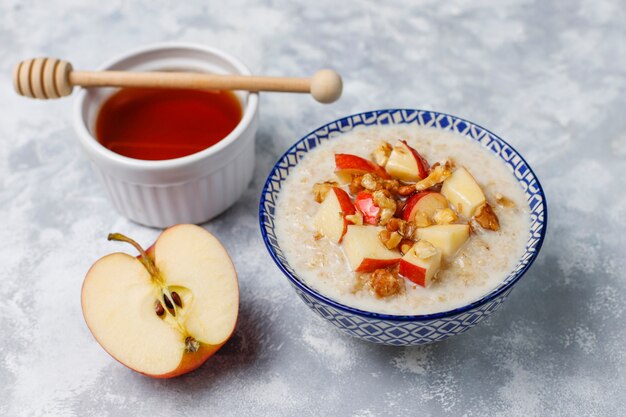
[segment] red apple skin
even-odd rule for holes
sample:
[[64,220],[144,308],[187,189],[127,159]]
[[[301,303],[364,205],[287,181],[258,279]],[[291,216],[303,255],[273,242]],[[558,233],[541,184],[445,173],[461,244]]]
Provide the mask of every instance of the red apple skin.
[[345,171],[353,171],[360,174],[371,173],[375,174],[384,179],[389,179],[389,176],[385,170],[380,166],[371,161],[355,155],[349,154],[335,154],[335,158],[336,172]]
[[333,187],[332,189],[337,197],[339,204],[344,215],[344,226],[341,238],[338,240],[340,244],[344,236],[347,232],[347,228],[349,223],[345,218],[345,216],[349,215],[353,215],[357,212],[351,200],[349,195],[342,189],[337,187]]
[[388,259],[380,259],[364,258],[361,263],[355,271],[356,272],[371,272],[377,269],[382,269],[394,265],[400,261],[400,258]]
[[412,195],[407,199],[405,204],[402,210],[402,219],[408,222],[411,216],[411,213],[418,202],[420,200],[427,195],[433,193],[433,191],[422,191]]
[[427,286],[425,282],[426,269],[422,268],[411,263],[401,259],[399,263],[399,274],[404,277],[417,284],[423,287]]
[[373,201],[373,196],[370,192],[362,191],[357,194],[355,201],[355,205],[357,210],[363,214],[363,221],[368,224],[377,225],[380,217],[381,211],[380,207]]
[[429,172],[429,165],[425,158],[422,157],[415,149],[408,145],[407,140],[400,140],[412,153],[416,160],[419,174],[420,178],[423,179],[427,177]]
[[[237,316],[237,320],[230,335],[226,338],[224,342],[218,345],[210,345],[201,343],[199,350],[193,353],[185,352],[178,367],[169,373],[157,375],[149,374],[136,370],[128,366],[119,360],[110,352],[106,349],[86,322],[87,327],[94,338],[105,351],[118,362],[127,368],[142,375],[157,379],[168,379],[188,373],[196,369],[202,365],[222,347],[232,336],[237,326],[238,320]],[[154,260],[154,253],[155,241],[145,252]],[[81,308],[83,313],[83,317],[85,316],[84,307],[84,299],[82,298],[84,283],[81,288]],[[162,233],[177,226],[178,225],[165,229]],[[89,276],[89,272],[93,267],[92,265],[86,276]],[[135,258],[140,259],[140,255]]]

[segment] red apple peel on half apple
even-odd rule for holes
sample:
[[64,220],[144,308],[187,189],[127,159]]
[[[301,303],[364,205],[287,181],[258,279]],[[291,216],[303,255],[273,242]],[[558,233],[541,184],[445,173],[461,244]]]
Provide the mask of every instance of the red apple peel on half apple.
[[165,230],[146,252],[136,241],[119,234],[110,234],[108,239],[130,243],[141,253],[137,258],[124,253],[113,253],[98,260],[88,272],[83,285],[81,297],[84,318],[91,332],[100,345],[112,356],[127,367],[145,375],[157,378],[169,378],[189,372],[200,366],[228,340],[234,331],[238,315],[239,293],[236,272],[228,254],[217,239],[203,228],[193,225],[177,225]]

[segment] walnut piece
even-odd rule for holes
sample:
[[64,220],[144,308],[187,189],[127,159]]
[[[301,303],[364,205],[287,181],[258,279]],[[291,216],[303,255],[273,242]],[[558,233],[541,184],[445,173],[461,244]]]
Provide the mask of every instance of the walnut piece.
[[392,151],[392,145],[385,141],[382,141],[376,148],[372,153],[372,157],[375,163],[383,167],[385,166]]
[[398,294],[402,292],[404,282],[399,277],[395,275],[387,269],[377,269],[372,274],[370,278],[370,286],[378,298],[383,298]]
[[431,225],[431,222],[427,214],[423,212],[419,211],[418,211],[414,217],[414,221],[417,227],[427,227]]
[[374,203],[381,208],[381,213],[379,223],[384,226],[394,215],[396,211],[397,205],[396,201],[391,197],[389,192],[385,190],[378,190],[372,194]]
[[396,248],[402,240],[402,236],[396,231],[391,232],[387,230],[382,230],[379,234],[379,238],[386,247],[391,250]]
[[442,209],[437,209],[433,215],[433,221],[438,225],[445,225],[454,223],[458,221],[458,217],[456,213],[452,209],[448,208]]
[[369,173],[367,173],[362,176],[361,183],[362,187],[370,191],[375,191],[383,189],[384,182],[381,178],[376,175]]
[[500,228],[499,220],[491,207],[488,203],[484,203],[483,205],[478,208],[474,218],[478,224],[485,229],[496,231],[498,231]]
[[430,243],[424,240],[420,240],[414,245],[412,249],[414,252],[416,257],[420,259],[427,259],[437,254],[437,249]]
[[499,193],[496,193],[495,199],[497,204],[503,207],[510,208],[512,208],[516,206],[514,202],[510,199],[506,197]]
[[324,181],[326,182],[318,183],[314,184],[313,189],[314,198],[316,202],[321,203],[325,198],[328,193],[332,187],[336,187],[340,185],[336,182],[332,181]]
[[390,219],[388,223],[386,224],[386,228],[389,232],[393,232],[397,231],[402,237],[410,239],[414,239],[417,231],[418,225],[413,221],[408,222],[404,220],[395,217]]
[[446,161],[443,165],[439,163],[434,164],[431,168],[429,175],[424,179],[418,182],[414,185],[415,191],[422,191],[441,183],[447,179],[452,173],[453,166],[450,161]]
[[386,229],[390,232],[394,232],[400,230],[404,221],[405,224],[405,221],[401,219],[397,218],[393,217],[395,218],[390,219],[388,223],[386,225]]
[[413,240],[409,239],[403,238],[400,243],[399,246],[400,251],[402,255],[406,254],[413,246],[415,242]]
[[408,196],[414,193],[415,191],[415,186],[416,185],[413,184],[409,185],[405,185],[398,187],[397,192],[400,195],[404,197]]
[[364,190],[364,188],[361,184],[362,179],[364,175],[352,175],[352,177],[351,181],[349,185],[349,192],[355,195]]
[[355,225],[363,225],[363,215],[361,212],[357,210],[354,215],[349,215],[345,216],[345,219]]

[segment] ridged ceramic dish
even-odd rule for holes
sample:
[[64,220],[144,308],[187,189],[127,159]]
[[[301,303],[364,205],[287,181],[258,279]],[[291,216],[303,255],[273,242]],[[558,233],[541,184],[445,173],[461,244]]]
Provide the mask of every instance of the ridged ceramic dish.
[[[547,225],[547,208],[544,193],[533,171],[520,154],[503,140],[487,130],[468,121],[449,115],[435,112],[409,109],[389,109],[362,113],[339,119],[321,127],[302,138],[281,157],[268,176],[261,198],[259,216],[262,235],[269,253],[306,305],[345,333],[372,342],[393,345],[416,345],[440,341],[468,330],[493,312],[504,302],[516,283],[524,275],[536,258],[543,242]],[[275,208],[283,183],[301,159],[306,158],[307,153],[325,140],[340,140],[340,134],[350,131],[358,126],[385,125],[390,124],[409,124],[453,131],[484,146],[507,165],[525,192],[530,210],[530,228],[524,253],[511,273],[493,290],[474,302],[456,309],[435,314],[406,316],[372,313],[341,304],[319,293],[304,282],[287,262],[274,232]]]
[[[113,152],[101,145],[95,138],[93,133],[97,114],[101,105],[116,89],[99,88],[81,91],[78,96],[75,113],[75,129],[81,144],[106,188],[113,205],[122,215],[138,223],[155,227],[166,227],[180,223],[202,223],[221,213],[238,200],[251,179],[254,168],[255,137],[257,127],[258,93],[237,92],[243,111],[242,119],[233,131],[218,143],[198,153],[175,159],[155,161],[141,160],[126,157]],[[189,70],[221,74],[228,73],[243,75],[250,75],[248,68],[237,59],[216,49],[194,44],[156,44],[126,54],[102,66],[100,70]]]

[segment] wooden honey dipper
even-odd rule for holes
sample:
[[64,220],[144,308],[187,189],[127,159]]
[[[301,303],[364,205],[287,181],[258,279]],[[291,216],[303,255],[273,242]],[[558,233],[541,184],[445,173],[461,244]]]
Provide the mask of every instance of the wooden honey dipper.
[[52,99],[70,95],[74,86],[91,87],[130,87],[175,88],[233,90],[309,93],[319,102],[328,103],[336,101],[342,93],[342,79],[334,70],[322,69],[309,78],[227,75],[187,72],[137,72],[115,71],[75,71],[69,62],[53,58],[34,58],[17,63],[13,71],[13,82],[16,92],[23,96],[40,99]]

